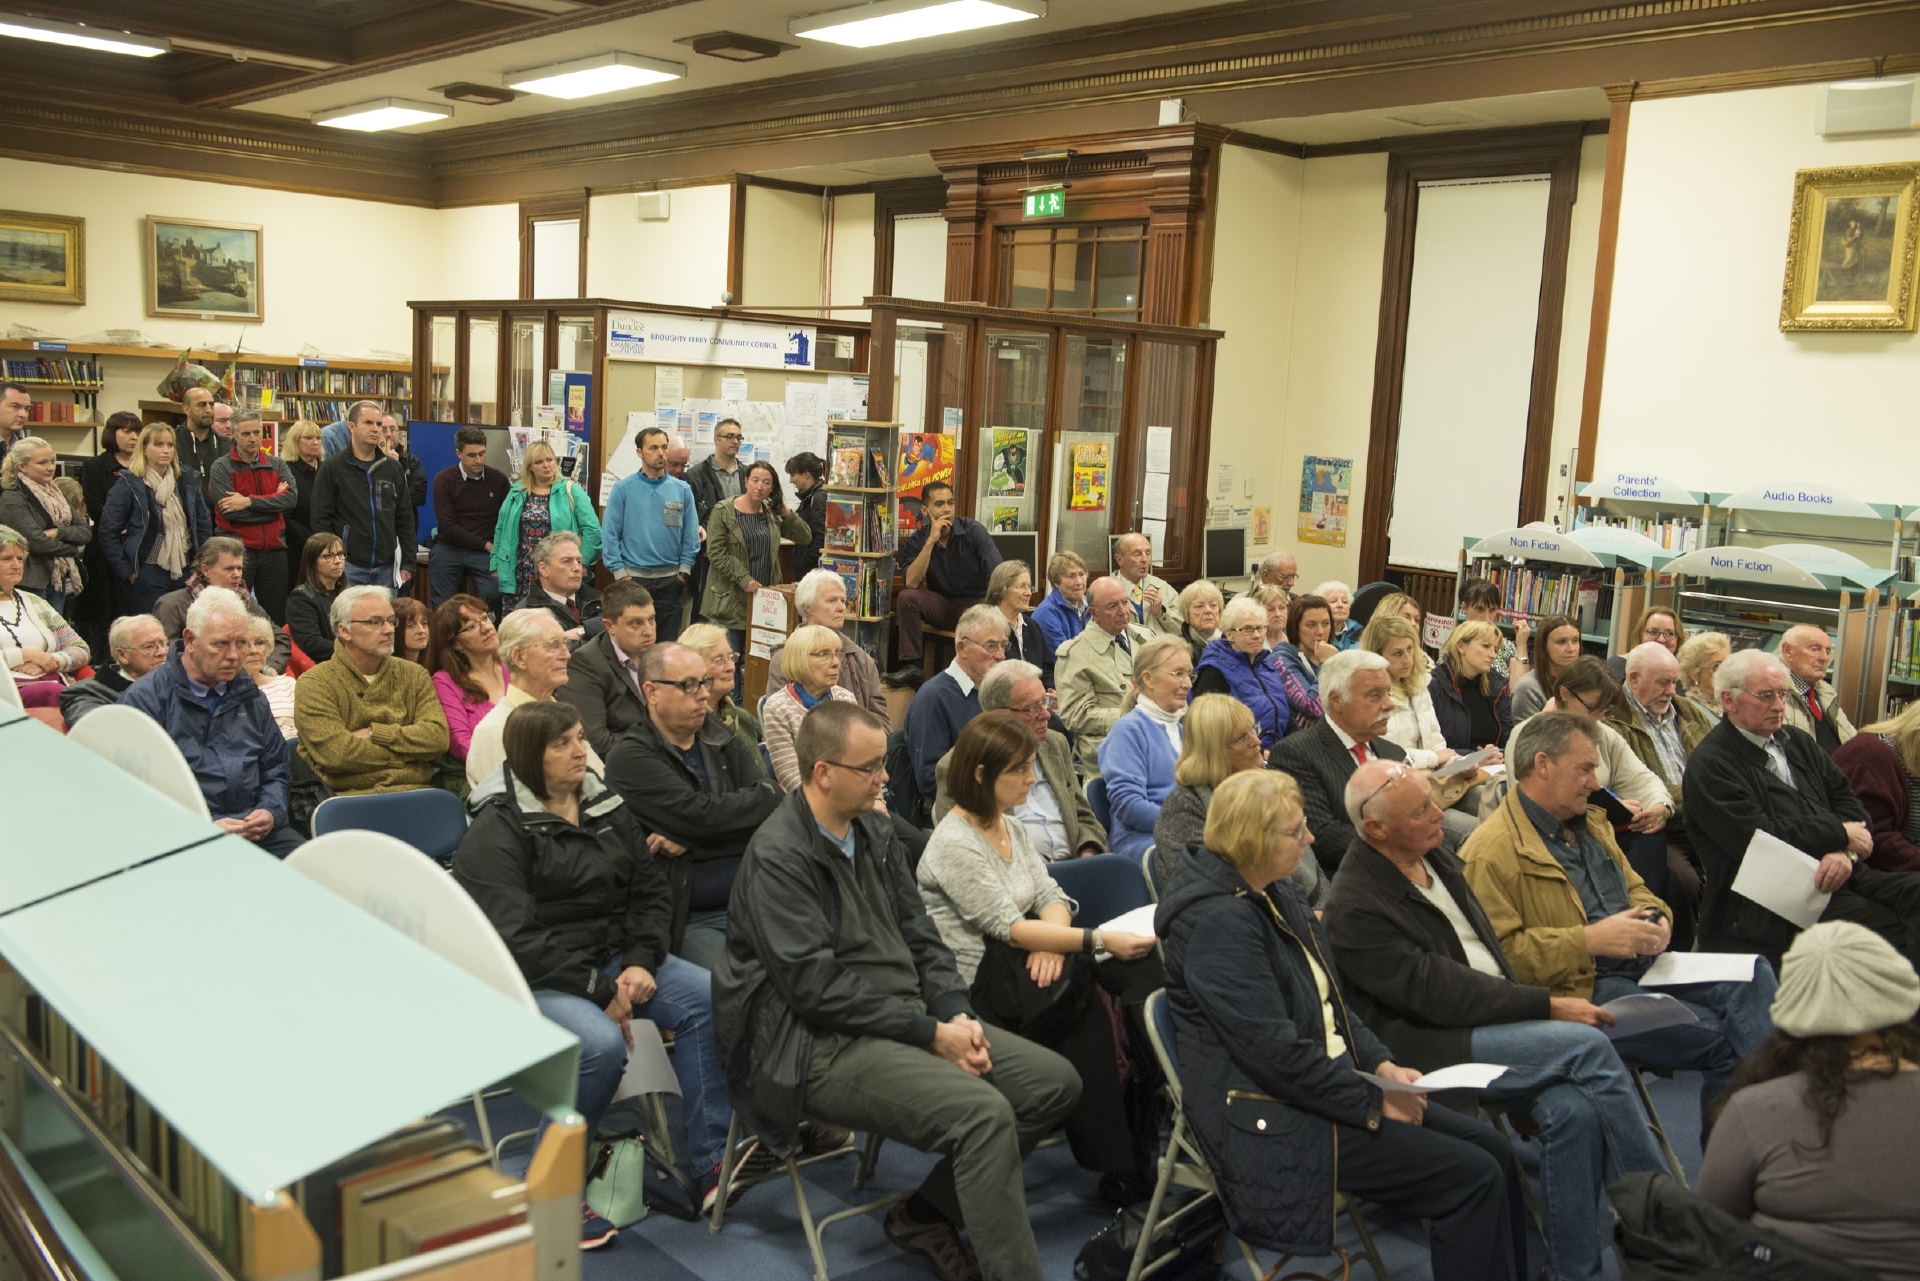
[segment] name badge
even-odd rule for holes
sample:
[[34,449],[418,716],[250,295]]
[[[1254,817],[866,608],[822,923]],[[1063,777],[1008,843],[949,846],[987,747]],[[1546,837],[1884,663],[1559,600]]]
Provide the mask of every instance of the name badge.
[[680,500],[666,500],[664,504],[664,515],[665,525],[670,528],[681,528],[684,506],[684,502]]

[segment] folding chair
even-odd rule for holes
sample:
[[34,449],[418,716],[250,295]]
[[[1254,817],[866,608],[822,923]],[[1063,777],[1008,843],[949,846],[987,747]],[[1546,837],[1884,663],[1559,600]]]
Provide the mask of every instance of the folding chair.
[[[1683,1165],[1666,1132],[1663,1124],[1643,1079],[1643,1072],[1651,1070],[1636,1064],[1627,1064],[1628,1068],[1636,1087],[1650,1124],[1658,1139],[1673,1176],[1682,1188],[1688,1187]],[[1671,1076],[1671,1072],[1663,1073],[1656,1071],[1657,1075]]]
[[1150,847],[1141,862],[1141,873],[1152,901],[1157,903],[1161,897],[1161,889],[1154,859],[1154,847]]
[[[158,722],[134,708],[118,705],[99,708],[74,724],[68,737],[194,813],[210,820],[210,812],[201,785],[175,742]],[[9,676],[6,688],[13,688]]]
[[1111,814],[1107,794],[1107,786],[1105,778],[1097,776],[1087,781],[1085,788],[1090,807],[1096,819],[1104,829],[1111,830]]
[[1050,863],[1047,870],[1056,882],[1079,906],[1074,920],[1085,926],[1100,925],[1132,910],[1148,905],[1154,901],[1137,863],[1128,855],[1105,854]]
[[[821,1238],[825,1229],[834,1223],[861,1216],[906,1200],[912,1196],[912,1192],[896,1193],[838,1211],[816,1221],[813,1217],[800,1170],[801,1166],[846,1155],[854,1148],[813,1156],[789,1156],[784,1167],[792,1185],[803,1230],[812,1260],[814,1281],[830,1281]],[[730,1122],[727,1142],[709,1226],[709,1234],[719,1234],[732,1189],[732,1180],[742,1152],[747,1145],[739,1116],[736,1112]],[[871,1174],[872,1162],[876,1160],[881,1138],[874,1132],[867,1137],[854,1187],[860,1189]]]
[[408,791],[356,796],[329,797],[316,808],[312,821],[313,836],[317,837],[344,830],[364,829],[382,832],[407,843],[443,867],[449,866],[467,828],[467,812],[460,798],[436,787]]

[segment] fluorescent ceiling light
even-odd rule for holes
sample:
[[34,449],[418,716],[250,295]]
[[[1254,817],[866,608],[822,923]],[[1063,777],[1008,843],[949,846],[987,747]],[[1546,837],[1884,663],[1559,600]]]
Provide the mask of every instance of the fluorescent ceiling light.
[[452,107],[393,98],[386,98],[351,106],[315,113],[311,118],[315,125],[367,132],[382,131],[452,117]]
[[873,3],[792,20],[789,24],[790,34],[860,48],[865,48],[991,27],[1047,16],[1046,0],[879,0]]
[[170,52],[170,43],[163,39],[13,14],[0,14],[0,35],[94,50],[143,57],[151,57]]
[[621,52],[613,52],[593,57],[512,72],[502,77],[503,84],[512,89],[565,99],[578,99],[683,78],[688,70],[684,64]]

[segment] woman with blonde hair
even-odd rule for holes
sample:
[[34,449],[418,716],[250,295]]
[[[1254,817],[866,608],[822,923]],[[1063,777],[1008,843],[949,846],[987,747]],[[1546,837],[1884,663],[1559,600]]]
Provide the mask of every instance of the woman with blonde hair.
[[298,583],[301,554],[312,533],[311,503],[318,470],[324,455],[323,431],[317,423],[303,419],[287,426],[280,436],[280,456],[295,479],[296,506],[286,514],[285,540],[290,582]]
[[[1205,825],[1215,789],[1235,773],[1264,768],[1265,758],[1255,717],[1245,705],[1229,695],[1213,693],[1194,696],[1185,717],[1182,746],[1174,771],[1176,785],[1163,802],[1154,827],[1153,872],[1162,894],[1179,874],[1195,848],[1203,842]],[[1288,883],[1317,909],[1323,904],[1332,886],[1314,859],[1304,859]]]
[[1889,872],[1920,871],[1920,702],[1913,703],[1891,718],[1868,724],[1835,751],[1832,759],[1845,775],[1868,814],[1874,849],[1866,861],[1874,868]]
[[699,623],[683,629],[676,642],[702,656],[707,661],[709,674],[714,683],[709,693],[708,709],[752,749],[756,760],[763,740],[762,728],[757,717],[731,698],[736,688],[737,657],[726,629],[709,623]]
[[806,714],[821,703],[834,700],[857,704],[854,694],[838,685],[841,662],[841,634],[823,626],[806,624],[789,635],[782,650],[779,671],[785,682],[768,692],[759,709],[761,733],[778,782],[784,791],[794,791],[802,782],[795,749],[795,737]]
[[1681,643],[1677,656],[1680,667],[1683,695],[1716,721],[1722,716],[1722,709],[1713,690],[1714,673],[1732,652],[1731,640],[1723,633],[1710,631],[1694,634]]
[[182,483],[183,474],[177,459],[174,428],[165,423],[150,423],[142,431],[130,463],[115,481],[99,521],[99,534],[122,601],[121,615],[150,613],[161,596],[182,588],[200,545],[214,533],[211,515],[197,480]]
[[29,559],[22,587],[44,599],[58,613],[70,616],[69,599],[79,597],[85,580],[80,563],[93,532],[85,510],[78,510],[56,484],[57,460],[53,445],[40,437],[23,435],[16,438],[0,463],[0,523],[12,527],[28,541]]
[[1289,607],[1291,598],[1286,589],[1270,584],[1260,584],[1245,595],[1261,604],[1266,613],[1266,647],[1271,650],[1288,640],[1287,627]]
[[1379,610],[1363,630],[1358,647],[1387,660],[1390,676],[1391,709],[1385,738],[1407,751],[1407,765],[1418,770],[1430,770],[1450,760],[1457,752],[1447,745],[1429,690],[1431,663],[1419,644],[1416,629],[1397,611]]
[[1447,745],[1460,753],[1490,746],[1505,747],[1512,728],[1511,700],[1507,684],[1492,673],[1503,636],[1492,622],[1469,619],[1458,624],[1449,635],[1428,685],[1429,693]]
[[1159,807],[1175,784],[1174,767],[1181,748],[1183,722],[1192,681],[1192,661],[1185,640],[1171,634],[1159,634],[1135,648],[1133,685],[1122,704],[1121,714],[1098,749],[1101,776],[1106,780],[1110,814],[1109,849],[1139,859],[1151,843]]
[[509,490],[496,523],[491,567],[503,593],[524,598],[539,582],[532,551],[543,539],[555,532],[572,532],[579,538],[581,557],[590,574],[601,545],[601,527],[590,498],[581,486],[561,473],[558,459],[550,443],[536,440],[526,448],[519,474]]
[[1181,620],[1178,634],[1188,642],[1192,657],[1197,665],[1208,644],[1218,638],[1225,602],[1219,587],[1207,579],[1196,579],[1181,590],[1175,606]]

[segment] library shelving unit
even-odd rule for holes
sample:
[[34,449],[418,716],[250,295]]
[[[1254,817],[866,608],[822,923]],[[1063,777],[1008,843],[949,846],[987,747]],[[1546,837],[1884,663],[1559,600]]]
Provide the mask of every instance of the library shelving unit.
[[892,614],[891,596],[898,540],[901,422],[829,421],[826,461],[826,531],[819,566],[839,573],[847,588],[846,634],[869,653],[882,672],[888,670],[889,636]]
[[1626,631],[1644,601],[1653,569],[1668,558],[1664,550],[1644,536],[1620,527],[1593,526],[1564,533],[1543,522],[1464,542],[1459,576],[1462,587],[1467,576],[1486,577],[1502,591],[1501,618],[1509,622],[1524,615],[1533,624],[1545,616],[1564,613],[1578,620],[1584,643],[1610,655],[1620,652]]
[[[105,384],[99,361],[84,354],[69,355],[53,352],[24,352],[9,349],[0,364],[0,376],[26,388],[33,397],[31,423],[75,427],[89,426],[99,421],[98,396]],[[71,400],[54,400],[44,395],[51,392],[65,393]]]
[[469,1198],[451,1208],[481,1215],[471,1238],[349,1273],[427,1280],[577,1281],[578,1217],[586,1138],[574,1105],[578,1040],[370,913],[212,824],[17,709],[0,702],[0,745],[12,765],[0,785],[11,830],[0,848],[0,1254],[20,1266],[14,1276],[122,1281],[320,1281],[336,1221],[337,1185],[318,1175],[414,1129],[416,1121],[501,1080],[552,1121],[508,1203]]
[[1619,472],[1581,484],[1577,493],[1584,501],[1573,509],[1570,532],[1577,534],[1586,529],[1612,529],[1640,535],[1659,550],[1673,556],[1697,549],[1708,543],[1712,512],[1705,492],[1689,490],[1651,472]]

